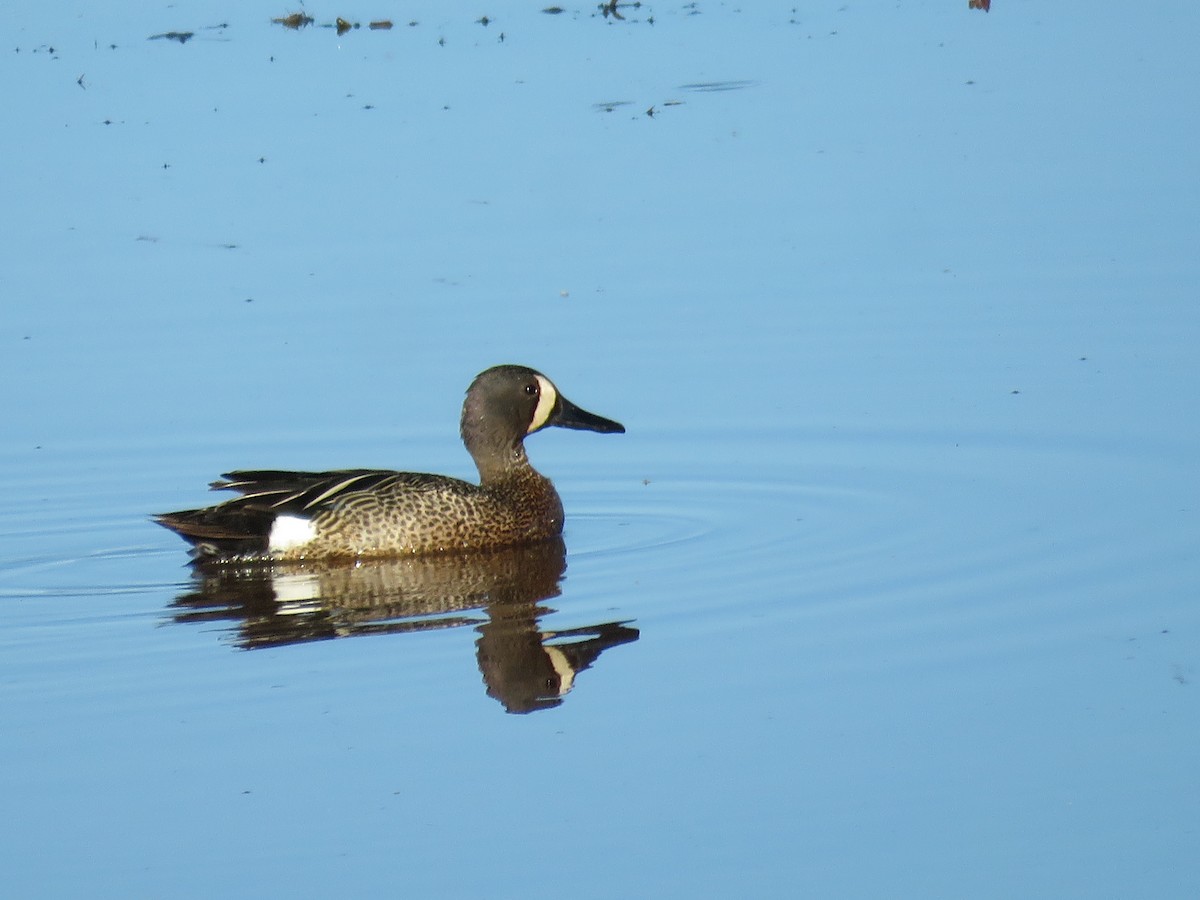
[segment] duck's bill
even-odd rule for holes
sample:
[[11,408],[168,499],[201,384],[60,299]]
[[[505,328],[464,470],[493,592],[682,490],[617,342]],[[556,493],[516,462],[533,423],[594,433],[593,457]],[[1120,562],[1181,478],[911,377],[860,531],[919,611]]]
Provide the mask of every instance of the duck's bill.
[[560,427],[604,433],[625,433],[625,427],[617,422],[589,412],[578,407],[565,398],[559,396],[560,406],[547,424]]

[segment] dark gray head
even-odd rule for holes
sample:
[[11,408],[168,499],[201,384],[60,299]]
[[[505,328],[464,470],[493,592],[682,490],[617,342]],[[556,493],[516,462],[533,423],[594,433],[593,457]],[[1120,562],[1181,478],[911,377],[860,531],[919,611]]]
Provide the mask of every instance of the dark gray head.
[[524,458],[523,441],[526,436],[549,426],[554,426],[608,433],[625,433],[621,424],[583,410],[567,400],[547,377],[530,368],[516,365],[503,365],[488,369],[477,376],[468,389],[462,411],[461,436],[484,478],[490,472],[503,469]]

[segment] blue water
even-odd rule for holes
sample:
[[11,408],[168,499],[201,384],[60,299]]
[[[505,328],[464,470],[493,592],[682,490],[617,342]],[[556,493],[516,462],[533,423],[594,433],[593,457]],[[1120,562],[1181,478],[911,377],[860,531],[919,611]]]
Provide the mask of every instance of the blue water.
[[[1200,676],[1197,303],[1200,192],[1193,7],[995,2],[987,14],[953,3],[922,6],[651,4],[620,11],[458,10],[434,3],[355,11],[363,27],[337,36],[329,9],[298,32],[271,22],[295,9],[201,3],[109,10],[79,4],[14,11],[5,18],[0,252],[0,711],[5,885],[17,896],[520,896],[553,888],[580,896],[1195,896],[1199,890],[1196,681]],[[277,605],[239,606],[246,593],[200,596],[182,544],[147,516],[212,500],[205,484],[230,468],[394,467],[472,477],[456,428],[462,392],[478,370],[503,361],[537,366],[579,405],[625,423],[627,435],[546,432],[529,439],[532,462],[556,481],[567,511],[566,556],[520,599],[480,599],[476,569],[437,570],[456,602],[401,608],[301,573],[275,585]],[[526,661],[515,646],[563,646],[614,633],[560,697],[525,715],[509,708],[494,661]],[[366,568],[344,579],[411,589],[413,574]]]

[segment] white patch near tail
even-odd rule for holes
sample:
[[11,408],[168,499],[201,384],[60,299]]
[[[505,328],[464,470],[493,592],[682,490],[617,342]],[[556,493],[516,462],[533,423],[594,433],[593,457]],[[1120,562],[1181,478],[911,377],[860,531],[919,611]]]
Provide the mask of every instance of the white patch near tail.
[[311,519],[290,515],[280,515],[275,518],[269,536],[268,547],[269,551],[286,551],[307,543],[316,536],[316,530]]
[[535,375],[536,379],[539,385],[539,400],[527,433],[531,434],[545,426],[557,403],[558,395],[556,388],[548,379],[540,375]]

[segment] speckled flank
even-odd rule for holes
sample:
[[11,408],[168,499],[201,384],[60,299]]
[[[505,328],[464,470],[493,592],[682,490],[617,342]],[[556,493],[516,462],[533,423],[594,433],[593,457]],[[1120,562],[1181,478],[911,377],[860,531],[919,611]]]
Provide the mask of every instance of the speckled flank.
[[282,559],[299,559],[315,556],[384,556],[484,549],[548,538],[562,533],[563,513],[560,499],[552,483],[527,465],[510,479],[484,487],[445,477],[397,473],[395,478],[373,490],[346,494],[312,518],[317,535],[311,542],[273,554]]
[[242,495],[216,506],[165,514],[156,519],[191,542],[200,556],[224,558],[269,557],[286,560],[338,557],[377,557],[479,550],[548,539],[561,533],[564,520],[562,504],[553,484],[530,466],[523,444],[524,437],[549,425],[617,434],[625,430],[620,424],[582,410],[570,403],[544,375],[522,366],[498,366],[481,373],[470,385],[462,410],[461,435],[480,473],[480,485],[445,476],[366,469],[313,473],[267,470],[231,472],[212,487],[237,491]]

